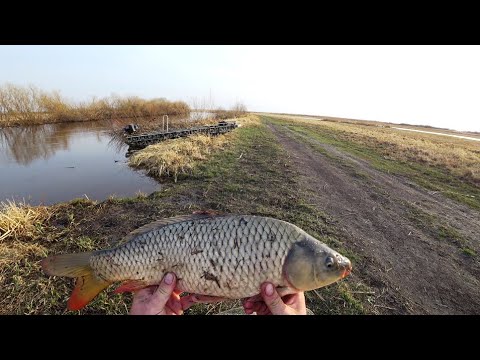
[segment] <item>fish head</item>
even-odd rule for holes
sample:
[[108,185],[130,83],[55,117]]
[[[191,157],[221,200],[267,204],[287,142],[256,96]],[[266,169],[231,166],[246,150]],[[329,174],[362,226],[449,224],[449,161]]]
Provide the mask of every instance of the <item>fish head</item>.
[[304,291],[316,289],[330,284],[347,276],[351,272],[352,266],[350,260],[314,238],[307,237],[299,242],[294,243],[287,256],[283,268],[284,275],[289,284],[299,290]]

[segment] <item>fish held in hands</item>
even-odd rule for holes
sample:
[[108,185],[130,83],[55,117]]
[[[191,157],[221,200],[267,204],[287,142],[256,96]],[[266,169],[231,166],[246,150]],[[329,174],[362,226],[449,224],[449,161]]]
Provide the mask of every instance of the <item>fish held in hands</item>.
[[330,284],[348,275],[351,270],[351,261],[293,224],[273,218],[249,215],[222,215],[196,214],[165,219],[148,224],[130,233],[114,248],[86,253],[55,255],[44,259],[41,264],[45,274],[76,278],[76,284],[68,303],[68,309],[73,310],[83,309],[99,292],[115,282],[123,282],[115,292],[135,291],[159,283],[168,271],[177,275],[177,287],[179,291],[221,298],[240,299],[258,294],[262,283],[267,281],[276,285],[282,296],[296,292],[316,289]]

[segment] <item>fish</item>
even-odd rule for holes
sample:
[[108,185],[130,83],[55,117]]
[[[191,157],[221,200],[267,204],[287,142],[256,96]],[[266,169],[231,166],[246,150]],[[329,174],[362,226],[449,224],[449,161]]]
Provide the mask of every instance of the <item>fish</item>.
[[114,293],[133,292],[146,287],[159,284],[166,272],[174,272],[177,278],[176,291],[220,299],[239,299],[259,295],[261,284],[268,281],[274,284],[282,296],[298,292],[317,289],[333,283],[349,275],[352,269],[351,261],[295,225],[275,218],[252,215],[216,214],[202,214],[184,215],[158,220],[134,230],[126,236],[113,248],[90,252],[49,256],[41,261],[41,266],[46,275],[76,278],[75,286],[67,303],[68,310],[80,310],[111,284],[122,282]]

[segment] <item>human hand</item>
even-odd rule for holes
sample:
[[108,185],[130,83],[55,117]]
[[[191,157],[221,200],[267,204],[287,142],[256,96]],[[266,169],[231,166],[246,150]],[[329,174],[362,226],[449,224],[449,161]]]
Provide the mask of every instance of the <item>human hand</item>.
[[180,299],[180,292],[175,290],[176,282],[175,274],[171,273],[167,273],[163,278],[159,286],[151,286],[140,290],[134,293],[132,306],[130,312],[131,315],[182,315],[183,313],[182,305]]
[[263,300],[258,301],[256,296],[242,300],[242,302],[246,314],[251,314],[255,312],[259,315],[306,315],[306,308],[304,292],[301,292],[280,297],[280,296],[272,283],[263,283],[261,287],[261,296]]

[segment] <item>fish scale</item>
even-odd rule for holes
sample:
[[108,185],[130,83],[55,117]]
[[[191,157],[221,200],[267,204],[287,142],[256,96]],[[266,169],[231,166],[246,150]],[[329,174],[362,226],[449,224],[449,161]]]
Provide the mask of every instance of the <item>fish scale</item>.
[[90,258],[90,265],[98,277],[112,281],[121,281],[126,279],[142,281],[147,285],[158,284],[166,272],[174,272],[179,280],[177,285],[178,289],[186,292],[233,298],[250,296],[258,293],[259,285],[264,281],[269,280],[280,286],[286,286],[282,273],[282,265],[287,255],[287,249],[304,234],[303,230],[296,228],[296,236],[291,236],[294,232],[287,232],[285,228],[292,225],[279,220],[252,216],[229,216],[228,218],[216,217],[185,223],[175,223],[141,234],[127,243],[115,249],[101,251]]

